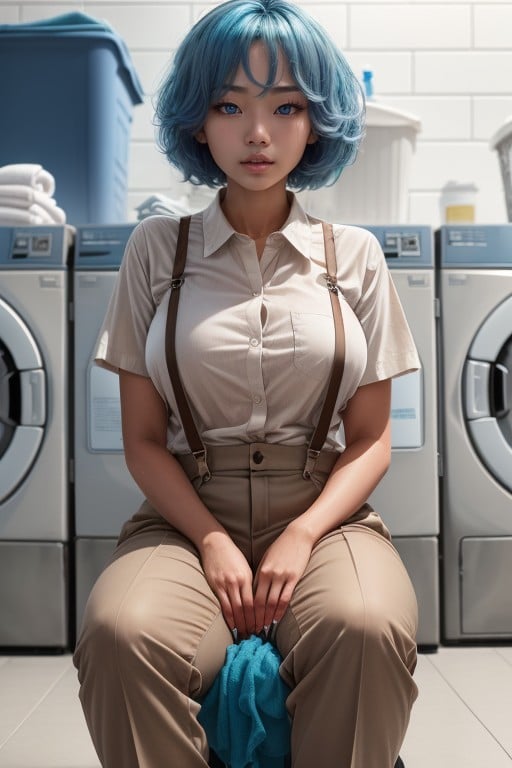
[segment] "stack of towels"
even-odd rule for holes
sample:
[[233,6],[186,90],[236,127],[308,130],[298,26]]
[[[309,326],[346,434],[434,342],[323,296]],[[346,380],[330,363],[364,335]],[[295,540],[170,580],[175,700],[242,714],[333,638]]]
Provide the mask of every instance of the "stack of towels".
[[55,189],[55,180],[51,173],[38,164],[30,164],[15,164],[0,166],[0,225],[61,225],[66,223],[66,214],[57,204],[53,196]]

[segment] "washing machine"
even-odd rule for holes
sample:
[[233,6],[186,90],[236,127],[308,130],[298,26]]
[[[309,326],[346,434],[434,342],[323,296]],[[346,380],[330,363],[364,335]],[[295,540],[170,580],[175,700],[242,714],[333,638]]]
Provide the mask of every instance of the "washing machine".
[[69,227],[5,227],[0,227],[0,647],[66,648],[69,643],[68,575],[69,533],[69,450],[68,392],[69,303],[68,264],[74,231]]
[[74,370],[75,413],[74,418],[74,506],[75,532],[75,626],[78,631],[86,600],[91,588],[113,550],[122,525],[139,507],[143,498],[126,467],[123,450],[118,375],[94,365],[94,355],[101,326],[114,285],[126,244],[135,224],[122,224],[105,226],[86,225],[78,228],[73,262]]
[[443,578],[444,583],[443,634],[447,641],[511,639],[512,635],[512,279],[512,225],[471,226],[442,226],[436,236],[439,266],[441,311],[441,384],[443,415],[442,539]]
[[417,594],[419,610],[418,644],[426,650],[437,648],[440,636],[439,539],[439,469],[437,383],[437,310],[433,232],[429,226],[366,226],[379,240],[414,338],[422,365],[422,370],[393,379],[391,412],[392,456],[390,468],[370,498],[370,502],[383,518],[390,530],[395,545],[409,573]]

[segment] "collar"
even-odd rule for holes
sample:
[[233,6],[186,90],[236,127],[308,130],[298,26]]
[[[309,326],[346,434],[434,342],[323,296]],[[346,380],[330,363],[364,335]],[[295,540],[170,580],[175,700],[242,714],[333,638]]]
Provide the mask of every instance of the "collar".
[[[204,257],[212,256],[233,237],[237,234],[223,213],[220,203],[221,189],[203,213]],[[288,193],[291,204],[289,215],[279,233],[292,245],[294,249],[306,258],[310,259],[312,240],[312,224],[304,210],[293,193],[289,191]]]

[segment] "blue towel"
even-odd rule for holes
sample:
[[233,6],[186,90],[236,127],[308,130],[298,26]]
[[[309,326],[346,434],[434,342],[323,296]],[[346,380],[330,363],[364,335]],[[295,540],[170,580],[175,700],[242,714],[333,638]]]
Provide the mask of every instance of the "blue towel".
[[280,655],[272,644],[252,634],[251,637],[227,648],[225,663],[205,697],[198,718],[205,730],[209,744],[221,760],[232,768],[283,768],[286,756],[290,753],[290,721],[285,704],[289,689],[279,675]]
[[53,32],[62,34],[68,32],[87,31],[91,31],[95,32],[102,31],[113,33],[112,27],[103,20],[99,20],[84,13],[80,12],[65,13],[49,18],[17,24],[5,25],[0,25],[0,32],[6,32],[10,34],[15,34],[38,33]]
[[0,37],[27,39],[35,37],[47,37],[64,38],[75,37],[83,39],[90,39],[97,43],[101,39],[109,42],[116,48],[122,67],[125,71],[127,79],[127,85],[131,92],[132,100],[134,104],[142,103],[144,98],[144,90],[136,72],[133,67],[129,50],[125,42],[113,29],[108,23],[102,20],[98,20],[82,12],[69,12],[50,18],[18,24],[6,24],[0,25]]

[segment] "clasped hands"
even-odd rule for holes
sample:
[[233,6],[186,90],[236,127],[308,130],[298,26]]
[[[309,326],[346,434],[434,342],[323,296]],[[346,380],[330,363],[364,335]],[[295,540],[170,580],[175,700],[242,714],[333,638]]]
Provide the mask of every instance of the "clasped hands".
[[268,637],[270,628],[282,618],[288,606],[297,583],[302,576],[310,559],[313,543],[305,530],[293,522],[275,540],[266,551],[254,576],[245,557],[226,532],[215,531],[207,536],[202,546],[201,557],[207,581],[219,600],[224,618],[235,639],[243,639],[252,634],[263,634]]

